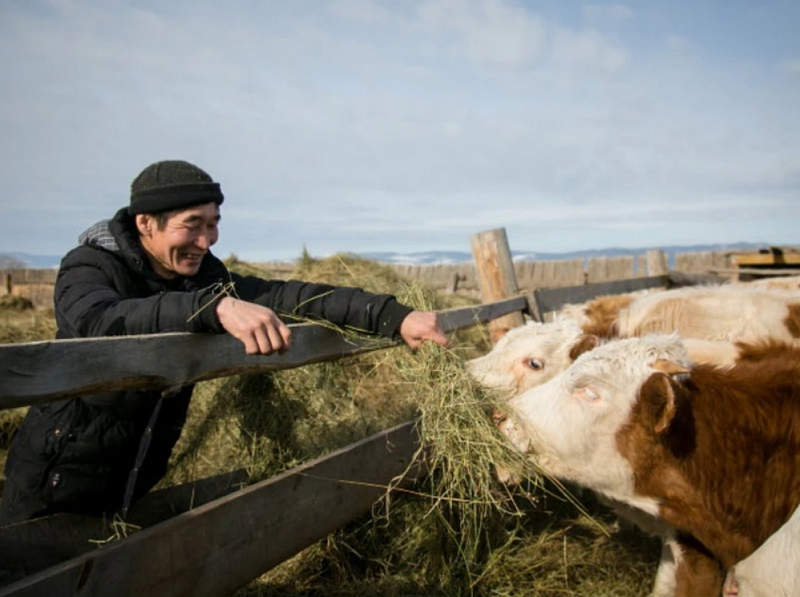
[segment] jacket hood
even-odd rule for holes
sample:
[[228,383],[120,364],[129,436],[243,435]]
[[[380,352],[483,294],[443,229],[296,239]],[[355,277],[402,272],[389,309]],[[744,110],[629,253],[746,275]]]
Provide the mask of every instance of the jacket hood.
[[111,233],[109,225],[110,220],[101,220],[88,228],[78,236],[78,241],[79,245],[92,245],[100,247],[113,252],[119,251],[119,246],[116,240]]
[[126,208],[122,208],[110,219],[101,220],[92,225],[79,235],[78,239],[79,245],[89,245],[99,247],[112,252],[129,252],[142,253],[135,231],[135,222],[133,217],[128,215]]
[[116,254],[124,259],[136,270],[141,271],[148,269],[146,265],[147,261],[136,234],[134,217],[128,215],[126,208],[121,208],[112,218],[96,222],[79,235],[78,239],[79,245],[93,246]]

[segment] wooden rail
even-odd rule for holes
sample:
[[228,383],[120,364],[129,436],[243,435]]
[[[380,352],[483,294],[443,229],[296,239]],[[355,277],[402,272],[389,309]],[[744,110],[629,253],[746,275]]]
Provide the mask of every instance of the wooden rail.
[[[398,345],[388,339],[376,337],[346,337],[334,330],[317,324],[292,324],[292,349],[285,353],[263,356],[246,354],[240,342],[226,334],[202,334],[180,333],[46,341],[0,345],[0,409],[4,409],[113,390],[149,388],[167,390],[204,380],[233,375],[287,369]],[[489,304],[443,311],[439,313],[441,327],[448,332],[478,324],[526,308],[526,298],[518,297]]]
[[417,437],[413,421],[361,441],[347,448],[213,501],[120,540],[73,558],[0,588],[0,596],[87,596],[92,595],[137,596],[217,596],[229,594],[328,534],[367,512],[388,491],[390,484],[406,486],[414,481],[413,457],[417,447]]

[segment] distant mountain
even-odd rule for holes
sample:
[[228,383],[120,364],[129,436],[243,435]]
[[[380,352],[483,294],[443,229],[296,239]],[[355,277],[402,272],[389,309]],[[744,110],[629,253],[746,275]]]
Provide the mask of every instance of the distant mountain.
[[38,255],[26,253],[16,253],[0,253],[0,268],[56,268],[60,266],[61,256]]
[[[741,251],[753,250],[768,247],[769,243],[750,243],[740,242],[726,245],[715,244],[711,245],[672,246],[628,249],[618,248],[610,248],[559,253],[523,251],[512,251],[512,260],[517,261],[551,260],[642,255],[651,249],[662,249],[667,255],[669,265],[673,264],[676,253],[722,251],[728,250]],[[386,252],[370,252],[357,254],[361,257],[383,263],[392,264],[414,264],[419,265],[452,264],[470,262],[474,259],[470,251],[425,251],[408,253]],[[0,253],[0,267],[58,268],[61,256],[36,255],[25,253]]]
[[[687,252],[738,251],[754,250],[767,247],[769,243],[750,243],[741,242],[725,245],[699,245],[683,246],[649,247],[631,249],[611,248],[558,253],[548,252],[511,251],[514,262],[574,259],[600,257],[635,256],[641,255],[652,249],[662,249],[666,254],[670,265],[674,264],[675,254]],[[440,264],[454,264],[473,261],[473,256],[471,252],[458,251],[428,251],[424,252],[401,253],[383,252],[363,253],[359,256],[376,261],[391,264],[429,265]]]

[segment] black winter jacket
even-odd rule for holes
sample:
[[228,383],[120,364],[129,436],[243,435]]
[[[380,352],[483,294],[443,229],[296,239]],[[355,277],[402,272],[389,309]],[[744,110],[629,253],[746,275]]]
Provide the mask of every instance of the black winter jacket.
[[[211,252],[206,255],[196,276],[165,281],[154,273],[139,244],[132,219],[123,208],[111,220],[100,222],[81,235],[80,244],[62,259],[55,289],[55,310],[59,339],[172,332],[224,332],[215,314],[214,301],[224,285],[232,283],[238,298],[272,308],[276,313],[323,320],[394,338],[402,320],[411,310],[389,295],[372,294],[359,289],[293,281],[268,280],[231,273]],[[0,508],[0,525],[55,511],[95,513],[111,511],[149,491],[164,475],[170,455],[184,425],[193,387],[185,387],[176,395],[162,399],[159,391],[131,391],[104,393],[31,407],[10,449],[6,465],[6,485]]]

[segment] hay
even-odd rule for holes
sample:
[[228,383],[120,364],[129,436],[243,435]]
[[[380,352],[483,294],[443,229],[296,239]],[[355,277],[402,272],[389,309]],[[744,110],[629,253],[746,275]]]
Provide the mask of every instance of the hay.
[[[497,399],[475,384],[464,368],[464,361],[486,350],[486,344],[473,336],[466,344],[455,338],[448,350],[428,343],[415,352],[395,348],[365,357],[384,371],[381,383],[370,389],[371,397],[383,406],[386,387],[394,388],[394,397],[407,402],[417,422],[421,445],[418,457],[426,462],[428,474],[411,490],[388,493],[373,512],[292,558],[238,592],[237,596],[280,595],[521,595],[645,594],[648,590],[658,552],[657,541],[630,548],[614,534],[606,509],[598,504],[592,511],[577,506],[554,481],[545,478],[497,432],[490,416]],[[401,301],[423,310],[436,309],[428,288],[412,283],[394,289]],[[512,488],[501,485],[493,474],[497,463],[528,481]],[[360,414],[365,417],[371,404],[365,395]],[[348,393],[343,385],[330,391]],[[642,541],[641,534],[629,539]],[[362,371],[350,377],[359,379]]]
[[[494,477],[495,462],[512,469],[517,457],[498,435],[489,417],[495,397],[483,394],[466,374],[462,362],[486,352],[491,344],[482,325],[452,333],[449,350],[427,344],[414,353],[403,346],[269,374],[230,377],[197,384],[188,420],[163,486],[244,468],[254,482],[416,417],[428,474],[410,492],[398,491],[376,504],[376,510],[339,530],[236,592],[238,597],[267,595],[390,596],[490,595],[500,597],[648,594],[659,553],[659,543],[636,532],[618,534],[608,509],[588,498],[584,511],[560,495],[559,487],[519,461],[530,481],[515,488],[502,487]],[[305,254],[290,277],[393,293],[416,308],[439,310],[463,305],[464,297],[438,295],[432,288],[402,279],[391,268],[344,254],[317,261]],[[41,340],[54,337],[53,313],[2,312],[10,328],[5,342]],[[21,419],[22,410],[2,412],[9,424],[0,419],[0,435],[7,439]],[[244,273],[265,275],[263,270],[240,261],[232,266]]]
[[0,296],[0,310],[26,311],[30,311],[36,308],[30,299],[17,295],[7,294]]
[[[454,573],[464,577],[465,586],[472,587],[482,576],[481,567],[498,541],[507,542],[511,537],[502,537],[508,518],[523,515],[517,498],[523,497],[533,504],[538,503],[543,477],[524,456],[515,450],[499,433],[492,421],[492,411],[499,406],[492,396],[483,391],[467,373],[457,353],[434,345],[424,345],[417,353],[404,359],[401,373],[414,387],[414,393],[419,412],[418,429],[422,446],[419,456],[426,461],[430,473],[422,483],[432,502],[429,514],[438,517],[452,547],[452,554],[446,554],[447,561],[442,563]],[[518,478],[528,479],[526,484],[511,488],[498,482],[494,471],[498,464]]]

